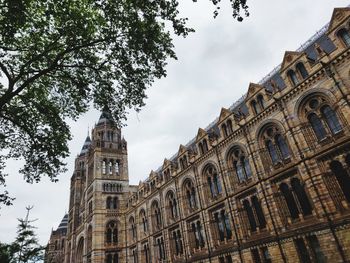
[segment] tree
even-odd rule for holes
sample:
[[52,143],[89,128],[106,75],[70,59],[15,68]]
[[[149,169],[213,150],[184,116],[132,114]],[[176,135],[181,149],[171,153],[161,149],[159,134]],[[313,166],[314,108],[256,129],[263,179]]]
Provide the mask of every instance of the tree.
[[[92,105],[99,110],[104,109],[110,113],[119,125],[125,120],[127,109],[139,110],[144,105],[145,91],[155,79],[166,76],[165,66],[168,58],[176,59],[170,29],[175,35],[185,37],[194,30],[186,26],[186,18],[179,17],[178,4],[177,0],[126,0],[119,1],[111,0],[48,0],[44,1],[30,0],[0,0],[0,75],[4,81],[0,85],[0,179],[0,185],[6,186],[4,167],[7,159],[23,159],[25,163],[20,172],[28,183],[39,182],[42,176],[47,176],[53,181],[57,181],[57,175],[65,170],[64,158],[69,154],[67,143],[71,136],[66,120],[71,119],[75,120]],[[242,21],[241,10],[247,14],[246,0],[230,0],[233,10],[233,15],[237,20]],[[0,202],[9,206],[13,200],[5,189],[0,195]],[[220,0],[210,0],[215,6],[219,6]]]
[[38,244],[38,240],[34,231],[35,227],[31,225],[35,220],[29,220],[29,216],[30,210],[34,207],[26,207],[27,213],[25,219],[18,219],[19,223],[17,232],[17,236],[14,242],[10,244],[4,244],[0,243],[0,263],[23,263],[38,262],[44,258],[43,255],[44,247]]

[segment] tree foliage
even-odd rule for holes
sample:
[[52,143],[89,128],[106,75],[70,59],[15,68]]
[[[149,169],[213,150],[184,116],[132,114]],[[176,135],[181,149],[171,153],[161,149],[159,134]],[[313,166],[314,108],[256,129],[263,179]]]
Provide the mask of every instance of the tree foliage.
[[[0,185],[5,186],[5,177],[4,170],[6,159],[24,159],[25,165],[19,170],[27,182],[31,183],[40,181],[41,176],[48,176],[52,181],[56,181],[57,175],[65,170],[64,159],[69,153],[67,143],[71,136],[66,120],[71,119],[75,120],[93,104],[98,109],[106,108],[119,124],[125,119],[127,109],[140,110],[146,97],[145,91],[155,79],[166,76],[165,66],[168,58],[176,59],[171,34],[185,37],[194,30],[186,26],[187,19],[179,16],[177,0],[47,0],[43,1],[33,0],[0,0],[0,73],[3,81],[0,85],[0,168]],[[247,16],[246,0],[230,0],[233,10],[233,16],[241,22],[243,10]],[[12,200],[5,189],[0,195],[0,202],[9,205]],[[210,0],[215,6],[219,6],[220,0]]]

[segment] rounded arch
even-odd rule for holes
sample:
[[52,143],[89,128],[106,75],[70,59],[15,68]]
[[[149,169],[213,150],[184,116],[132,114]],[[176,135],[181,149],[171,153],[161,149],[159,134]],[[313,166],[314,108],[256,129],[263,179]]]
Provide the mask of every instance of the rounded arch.
[[246,146],[244,144],[237,142],[228,147],[227,149],[224,156],[225,156],[225,160],[226,160],[228,164],[228,160],[231,158],[235,151],[239,150],[242,151],[245,156],[248,156],[248,152]]
[[210,160],[206,162],[205,162],[202,167],[200,175],[201,173],[202,175],[205,174],[206,171],[212,167],[216,170],[217,174],[219,170],[219,169],[218,165],[214,162]]
[[259,143],[259,144],[261,143],[260,138],[261,138],[263,133],[269,128],[275,126],[281,133],[285,134],[285,132],[286,130],[281,122],[281,121],[274,119],[269,119],[265,120],[260,124],[256,130],[256,139]]
[[186,183],[187,184],[189,182],[193,185],[195,185],[195,180],[193,176],[189,175],[188,175],[184,177],[183,177],[181,182],[180,183],[181,189],[183,189]]
[[314,88],[314,89],[306,91],[303,95],[298,98],[295,104],[294,110],[294,114],[297,116],[300,116],[302,110],[304,105],[313,97],[320,96],[324,98],[329,103],[333,105],[335,102],[335,98],[334,96],[330,91],[323,88]]
[[84,247],[84,237],[82,236],[78,239],[77,248],[76,259],[76,263],[83,263]]

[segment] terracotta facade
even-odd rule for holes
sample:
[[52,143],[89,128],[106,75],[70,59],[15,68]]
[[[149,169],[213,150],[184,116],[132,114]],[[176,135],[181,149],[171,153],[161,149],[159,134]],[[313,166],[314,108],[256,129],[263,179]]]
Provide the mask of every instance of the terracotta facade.
[[281,65],[258,84],[250,84],[246,96],[227,109],[222,108],[219,118],[206,128],[198,130],[197,136],[186,145],[181,145],[177,153],[137,186],[129,185],[126,142],[121,136],[121,131],[109,120],[107,112],[103,114],[92,132],[92,138],[87,138],[81,154],[77,157],[75,169],[71,182],[71,195],[65,257],[65,263],[94,262],[98,263],[205,262],[221,263],[240,262],[248,263],[271,262],[350,262],[350,254],[350,41],[350,8],[336,8],[329,24],[298,51],[286,52]]

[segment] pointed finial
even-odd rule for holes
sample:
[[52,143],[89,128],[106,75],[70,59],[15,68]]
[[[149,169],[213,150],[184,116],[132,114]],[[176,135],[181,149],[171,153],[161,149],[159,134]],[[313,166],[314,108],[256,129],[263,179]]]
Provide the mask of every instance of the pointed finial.
[[87,136],[89,136],[89,130],[90,132],[89,126],[88,124]]

